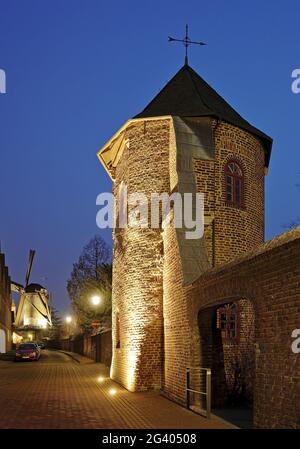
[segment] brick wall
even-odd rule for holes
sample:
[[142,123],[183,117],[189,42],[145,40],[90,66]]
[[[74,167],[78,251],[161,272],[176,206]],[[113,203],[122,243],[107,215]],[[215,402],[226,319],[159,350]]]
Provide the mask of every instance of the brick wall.
[[[263,242],[264,227],[264,153],[260,141],[248,133],[224,122],[218,124],[213,119],[212,124],[215,140],[215,160],[194,160],[194,169],[197,185],[197,191],[205,193],[205,214],[211,217],[211,223],[206,226],[205,233],[207,249],[212,265],[219,265],[257,246]],[[189,311],[192,299],[192,287],[182,287],[182,272],[176,234],[174,229],[167,229],[163,233],[164,245],[164,340],[165,344],[164,385],[165,394],[181,403],[185,403],[185,371],[192,356],[193,348],[200,344],[199,337],[191,334],[191,329],[189,319]],[[225,201],[225,164],[232,159],[236,160],[243,170],[245,194],[243,209],[226,206]],[[244,342],[243,338],[234,348],[224,345],[225,368],[229,392],[233,382],[233,374],[230,368],[238,357],[242,360],[243,346]],[[241,324],[242,336],[248,325],[245,319]],[[193,347],[189,348],[188,341],[195,340]],[[173,146],[170,150],[171,158],[175,151]],[[252,389],[250,378],[248,390]],[[223,403],[227,393],[222,395]],[[175,146],[175,140],[170,142]],[[251,317],[247,316],[251,322]]]
[[5,264],[5,255],[0,253],[0,331],[5,333],[6,340],[5,345],[6,352],[11,349],[11,325],[12,327],[11,318],[11,295],[10,278],[8,273],[8,269]]
[[[194,167],[197,183],[197,191],[205,193],[205,213],[211,216],[213,220],[206,230],[207,248],[213,264],[221,264],[247,251],[263,242],[264,238],[264,153],[262,145],[259,140],[247,132],[224,122],[211,121],[215,140],[215,161],[194,160]],[[244,208],[239,208],[226,206],[225,195],[225,167],[227,162],[232,159],[237,160],[243,172],[244,200]]]
[[[187,346],[190,336],[188,318],[189,294],[190,288],[182,288],[182,275],[176,235],[172,229],[163,231],[147,229],[116,229],[114,235],[113,300],[113,357],[111,376],[130,389],[159,388],[163,382],[165,394],[176,396],[182,403],[186,399],[182,390],[189,351]],[[207,246],[211,260],[221,263],[262,242],[263,238],[263,203],[264,159],[262,147],[259,141],[246,132],[228,124],[212,122],[215,137],[216,161],[194,161],[194,166],[198,191],[205,192],[205,212],[213,217],[213,221],[206,229]],[[175,138],[170,120],[138,121],[128,127],[124,136],[129,142],[114,172],[114,192],[116,196],[122,182],[128,187],[128,193],[145,192],[149,198],[150,192],[169,192],[176,184],[177,176],[174,172],[176,155]],[[245,200],[246,208],[242,210],[225,206],[224,177],[225,162],[234,157],[244,170],[246,196]],[[162,370],[163,342],[164,340],[165,364]],[[120,348],[117,343],[120,335]]]
[[186,367],[189,366],[190,350],[190,342],[192,335],[192,330],[190,326],[188,309],[190,304],[190,295],[191,287],[182,287],[182,273],[176,233],[174,228],[165,229],[163,234],[164,242],[163,298],[164,332],[164,393],[169,397],[183,404],[185,403],[186,394],[184,389],[185,383],[185,375]]
[[92,359],[96,362],[104,363],[106,366],[110,366],[112,357],[112,334],[110,330],[98,334],[90,336],[86,335],[79,335],[72,339],[68,338],[55,341],[51,341],[46,345],[49,347],[77,353]]
[[[161,387],[162,377],[163,335],[162,297],[163,293],[163,243],[160,229],[117,229],[114,233],[113,290],[113,357],[111,369],[111,377],[124,385],[130,390],[156,389]],[[116,169],[115,176],[114,193],[117,194],[119,187],[122,182],[128,187],[128,194],[139,192],[144,192],[148,197],[153,192],[169,192],[169,137],[170,125],[169,121],[157,121],[138,122],[126,130],[126,139],[129,139],[129,148],[126,148]],[[119,322],[117,327],[117,318]]]
[[[299,310],[299,297],[297,289],[300,279],[296,261],[300,254],[300,237],[294,238],[289,234],[263,246],[264,230],[264,153],[260,141],[248,133],[228,124],[212,122],[215,137],[216,157],[214,161],[194,161],[197,189],[205,192],[205,214],[211,218],[205,232],[211,263],[216,266],[191,286],[183,287],[181,265],[175,229],[116,229],[114,234],[113,293],[113,357],[110,376],[132,391],[161,387],[167,396],[180,403],[185,404],[185,371],[187,366],[203,366],[210,362],[214,370],[222,374],[216,363],[214,352],[218,353],[212,332],[212,321],[217,305],[239,301],[244,317],[241,321],[242,337],[238,346],[222,344],[223,358],[223,372],[226,388],[217,394],[226,396],[233,383],[232,358],[255,350],[255,364],[254,413],[256,427],[297,427],[297,413],[293,404],[297,403],[296,386],[299,379],[299,361],[290,349],[290,332],[297,327],[295,316]],[[123,181],[128,188],[128,193],[143,191],[149,198],[150,192],[168,192],[177,183],[174,168],[174,148],[175,142],[170,120],[156,120],[132,122],[124,133],[130,144],[124,151],[115,170],[114,193]],[[226,206],[224,166],[229,159],[236,159],[243,171],[245,193],[243,209]],[[251,396],[254,382],[252,372],[247,382]],[[245,337],[250,327],[252,334],[247,346]],[[247,257],[241,261],[237,258],[246,253]]]
[[[170,246],[165,246],[169,260],[173,260],[173,268],[169,268],[169,274],[166,307],[170,307],[169,320],[166,324],[165,337],[165,389],[168,396],[180,403],[185,403],[185,386],[184,371],[187,366],[211,367],[213,371],[213,392],[216,405],[223,405],[232,384],[233,371],[229,369],[233,358],[237,353],[240,358],[250,354],[254,359],[254,370],[249,372],[249,377],[246,381],[254,398],[254,426],[258,428],[299,428],[300,405],[299,390],[300,359],[298,354],[294,354],[291,349],[291,334],[294,329],[299,328],[300,304],[299,286],[300,282],[300,228],[282,235],[258,247],[248,254],[218,268],[212,269],[201,277],[192,287],[182,289],[180,279],[180,270],[175,263],[177,250],[174,230],[173,240],[169,237]],[[214,324],[214,315],[217,307],[223,304],[237,301],[242,302],[242,311],[247,319],[241,323],[242,333],[240,345],[235,347],[222,344],[221,349],[216,340],[217,333]],[[249,342],[247,335],[254,333]]]
[[[299,327],[300,297],[299,291],[300,273],[299,269],[300,257],[300,228],[282,235],[262,245],[251,253],[219,268],[211,270],[200,278],[198,282],[194,284],[194,290],[191,296],[191,304],[190,323],[194,333],[194,341],[200,340],[197,317],[200,311],[205,312],[227,301],[234,301],[238,298],[246,298],[250,301],[255,312],[255,332],[254,339],[255,361],[254,414],[254,426],[260,428],[270,427],[275,428],[281,427],[294,428],[299,428],[299,414],[300,406],[298,389],[299,385],[300,361],[299,355],[293,353],[291,349],[291,336],[292,330]],[[201,364],[205,360],[199,343],[194,350],[194,358],[191,356],[191,364]],[[207,313],[208,327],[211,323],[211,319]],[[210,335],[212,339],[212,329]]]

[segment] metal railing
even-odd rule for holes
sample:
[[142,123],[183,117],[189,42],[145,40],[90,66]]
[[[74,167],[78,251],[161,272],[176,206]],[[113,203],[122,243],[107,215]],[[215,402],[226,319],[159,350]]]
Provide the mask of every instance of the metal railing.
[[[186,398],[187,408],[196,411],[200,414],[205,416],[209,420],[211,416],[211,369],[209,368],[194,367],[190,367],[186,369]],[[193,393],[202,397],[204,396],[206,400],[206,406],[204,409],[200,406],[191,408],[190,399],[190,393]],[[199,376],[199,384],[200,386],[198,391],[196,388],[191,388],[191,371],[198,372]],[[204,391],[201,391],[202,387],[200,379],[201,377],[201,373],[205,373],[205,380]]]

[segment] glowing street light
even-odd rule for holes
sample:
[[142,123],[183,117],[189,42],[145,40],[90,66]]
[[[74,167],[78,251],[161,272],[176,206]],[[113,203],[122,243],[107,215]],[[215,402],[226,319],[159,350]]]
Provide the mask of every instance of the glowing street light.
[[65,331],[69,338],[72,333],[72,331],[74,327],[74,320],[72,316],[69,315],[65,317],[66,326],[65,327]]
[[101,297],[99,295],[95,295],[91,297],[91,303],[95,306],[99,305],[101,302]]
[[47,328],[47,320],[44,318],[42,318],[38,320],[38,325],[42,328],[44,329]]

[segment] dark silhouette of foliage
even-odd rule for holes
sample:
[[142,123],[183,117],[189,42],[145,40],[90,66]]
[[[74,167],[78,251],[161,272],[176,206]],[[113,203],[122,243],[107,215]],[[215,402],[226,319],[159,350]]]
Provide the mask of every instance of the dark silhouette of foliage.
[[61,318],[58,311],[52,306],[50,306],[51,317],[52,323],[52,327],[49,328],[48,337],[52,340],[59,339],[61,336],[63,327]]
[[[75,312],[78,324],[85,333],[91,332],[93,328],[91,324],[93,320],[99,320],[101,325],[99,330],[104,330],[111,327],[111,296],[112,282],[111,249],[107,244],[100,236],[96,235],[84,248],[77,262],[73,264],[73,270],[67,284],[67,288],[74,312]],[[101,303],[97,306],[91,305],[91,297],[95,295],[101,296]]]

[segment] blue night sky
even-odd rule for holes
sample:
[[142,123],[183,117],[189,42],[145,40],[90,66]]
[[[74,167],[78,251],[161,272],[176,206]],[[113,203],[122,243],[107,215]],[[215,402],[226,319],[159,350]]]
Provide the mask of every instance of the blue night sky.
[[298,208],[300,193],[295,185],[300,181],[299,122],[300,96],[291,92],[291,71],[300,67],[299,48],[299,29],[300,3],[296,1],[221,0],[209,1],[153,1],[50,0],[0,0],[0,68],[5,70],[7,78],[7,94],[0,95],[0,173],[1,202],[0,238],[13,280],[24,282],[29,247],[38,250],[31,281],[43,283],[53,293],[54,305],[65,312],[69,309],[66,281],[84,245],[97,231],[110,243],[110,232],[98,230],[95,223],[97,194],[111,189],[110,180],[96,158],[96,152],[126,120],[139,112],[177,71],[184,62],[184,49],[181,44],[167,43],[167,35],[184,37],[185,23],[189,23],[191,39],[207,41],[208,47],[191,48],[189,64],[248,120],[275,139],[269,174],[266,180],[266,239],[284,231],[284,225],[300,215]]

